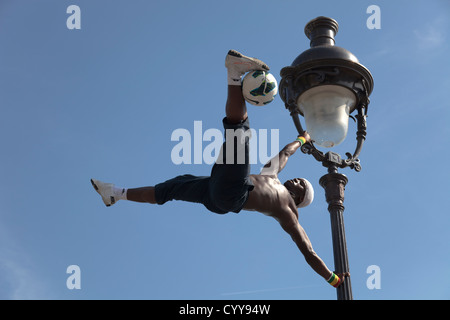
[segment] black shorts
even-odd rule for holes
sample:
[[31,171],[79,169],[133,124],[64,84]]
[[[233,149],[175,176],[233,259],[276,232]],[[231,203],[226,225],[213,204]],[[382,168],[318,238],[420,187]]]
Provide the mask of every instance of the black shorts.
[[254,188],[250,178],[249,148],[250,130],[248,119],[238,124],[233,125],[228,123],[225,117],[222,122],[225,130],[225,141],[222,146],[221,151],[211,171],[211,176],[205,176],[182,175],[166,181],[155,186],[155,196],[158,204],[162,204],[172,200],[179,200],[204,204],[203,205],[209,210],[216,213],[223,214],[230,212],[240,212],[247,201],[249,192]]

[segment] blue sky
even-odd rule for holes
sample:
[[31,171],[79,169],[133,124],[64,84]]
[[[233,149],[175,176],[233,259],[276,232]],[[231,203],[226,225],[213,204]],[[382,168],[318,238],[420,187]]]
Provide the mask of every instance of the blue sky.
[[[194,134],[194,121],[202,121],[202,129],[221,129],[226,95],[225,53],[232,48],[265,61],[279,82],[279,71],[310,45],[302,30],[308,21],[320,15],[336,18],[340,27],[335,43],[351,51],[373,74],[375,85],[369,109],[367,140],[361,155],[362,171],[340,170],[350,178],[345,193],[345,222],[354,299],[450,299],[450,225],[447,206],[450,174],[447,169],[450,138],[448,37],[450,5],[447,1],[252,1],[152,1],[60,0],[24,1],[2,0],[0,4],[0,299],[336,299],[336,292],[307,265],[297,248],[275,220],[256,213],[243,212],[221,216],[210,213],[201,205],[178,202],[155,206],[122,201],[107,209],[89,183],[91,177],[126,187],[150,186],[183,173],[207,175],[211,169],[207,163],[174,165],[170,154],[177,142],[170,139],[174,130],[183,128]],[[300,222],[310,237],[315,250],[332,270],[333,260],[330,223],[324,193],[318,182],[327,171],[310,156],[297,152],[280,175],[281,180],[302,176],[311,181],[316,190],[315,203],[300,212]],[[247,107],[254,130],[279,130],[279,147],[291,142],[298,134],[280,98],[265,107]],[[66,7],[74,4],[81,8],[81,30],[68,30]],[[381,8],[381,29],[368,30],[366,7],[375,4]],[[81,271],[81,289],[68,290],[66,268],[77,264]],[[370,265],[378,265],[381,271],[381,289],[369,290],[366,285]],[[351,121],[347,140],[334,150],[342,155],[355,149],[355,126]],[[261,164],[254,164],[252,172],[257,173]]]

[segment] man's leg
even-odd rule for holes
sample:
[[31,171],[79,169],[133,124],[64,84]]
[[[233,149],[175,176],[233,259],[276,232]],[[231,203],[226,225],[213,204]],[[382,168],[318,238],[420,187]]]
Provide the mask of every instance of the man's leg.
[[[163,184],[159,184],[159,197],[157,202],[156,190],[154,186],[129,189],[119,188],[111,183],[105,183],[91,178],[91,182],[97,192],[101,195],[102,199],[106,206],[110,206],[121,199],[144,203],[154,203],[165,202],[174,199],[201,203],[203,195],[206,191],[206,186],[205,179],[200,177],[186,176],[175,178],[167,181]],[[247,57],[234,50],[230,50],[227,55],[225,63],[228,73],[228,94],[226,106],[227,123],[232,124],[238,124],[247,119],[247,111],[241,88],[241,78],[246,72],[254,70],[269,70],[268,66],[258,59]]]
[[225,61],[225,65],[227,69],[228,85],[228,93],[226,105],[226,118],[223,119],[223,124],[225,131],[225,141],[222,146],[220,153],[211,171],[210,180],[208,191],[209,197],[214,204],[224,212],[239,212],[245,203],[248,196],[248,191],[253,189],[253,185],[249,177],[250,173],[249,152],[249,140],[251,136],[249,129],[249,124],[245,100],[242,94],[241,83],[243,75],[247,72],[254,70],[268,70],[268,66],[258,59],[247,57],[234,50],[230,50],[227,55]]
[[134,188],[130,189],[122,188],[118,187],[111,183],[105,183],[95,179],[91,179],[91,183],[96,191],[101,195],[103,201],[106,206],[110,206],[114,204],[119,200],[127,200],[144,203],[156,203],[155,194],[155,188],[151,186],[151,187]]
[[247,119],[247,110],[241,87],[242,76],[247,72],[255,70],[261,70],[268,71],[269,67],[263,62],[254,58],[247,57],[236,51],[230,50],[226,57],[225,63],[228,73],[227,75],[228,79],[228,93],[226,107],[226,116],[229,124],[237,124]]
[[233,124],[237,124],[244,120],[248,118],[246,104],[243,96],[242,91],[240,86],[232,85],[228,85],[228,93],[226,105],[226,115],[228,123]]
[[127,189],[127,200],[136,202],[147,203],[155,204],[157,203],[155,197],[155,189],[152,185],[148,187],[134,188]]
[[162,204],[172,200],[180,200],[198,203],[204,203],[205,196],[207,189],[209,177],[197,176],[187,174],[178,176],[161,183],[152,186],[133,188],[120,188],[111,183],[105,183],[91,178],[91,182],[96,191],[100,194],[105,205],[110,206],[114,204],[119,200],[126,200],[143,203],[158,204]]

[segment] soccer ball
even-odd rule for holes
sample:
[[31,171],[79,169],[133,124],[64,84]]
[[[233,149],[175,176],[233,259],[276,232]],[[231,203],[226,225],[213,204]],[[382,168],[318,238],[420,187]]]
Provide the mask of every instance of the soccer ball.
[[262,106],[267,104],[273,101],[278,92],[278,87],[277,82],[274,76],[270,73],[266,71],[260,71],[258,70],[249,72],[244,78],[242,84],[242,92],[244,97],[246,101],[253,105],[258,106]]

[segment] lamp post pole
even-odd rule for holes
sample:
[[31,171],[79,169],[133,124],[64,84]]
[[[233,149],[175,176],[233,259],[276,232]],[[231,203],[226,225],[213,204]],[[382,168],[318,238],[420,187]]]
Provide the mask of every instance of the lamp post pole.
[[[328,210],[330,214],[334,260],[335,270],[336,273],[344,273],[349,272],[349,267],[347,249],[343,216],[344,210],[343,204],[345,187],[348,181],[347,177],[345,175],[338,173],[336,164],[330,163],[328,167],[328,174],[322,176],[318,183],[325,189],[325,195],[328,205]],[[353,300],[350,276],[348,276],[342,284],[337,289],[337,300]]]
[[[373,89],[373,79],[369,70],[363,66],[353,54],[344,48],[336,46],[334,37],[338,31],[338,23],[333,19],[326,17],[318,17],[309,22],[305,27],[305,34],[310,40],[310,48],[301,53],[291,64],[280,71],[281,79],[279,90],[280,96],[289,111],[299,134],[303,134],[304,130],[301,124],[299,116],[305,116],[305,122],[312,121],[305,124],[311,126],[310,136],[315,141],[315,133],[319,138],[317,144],[323,147],[332,147],[345,139],[345,135],[339,139],[330,134],[343,116],[333,112],[345,105],[349,115],[353,112],[358,112],[353,119],[357,122],[357,130],[356,137],[357,143],[354,153],[346,153],[347,159],[342,159],[339,154],[332,152],[324,153],[315,148],[314,143],[303,144],[301,151],[311,155],[328,169],[328,173],[320,178],[319,183],[325,190],[325,194],[331,221],[332,238],[335,268],[335,273],[345,273],[349,272],[348,258],[343,215],[344,211],[344,191],[348,180],[346,176],[338,172],[338,168],[344,168],[349,167],[357,172],[361,171],[359,156],[366,137],[366,120],[369,101],[369,96]],[[347,277],[343,283],[337,288],[337,300],[353,300],[350,277]],[[335,118],[336,122],[329,123],[330,117]],[[346,132],[347,126],[339,132]]]

